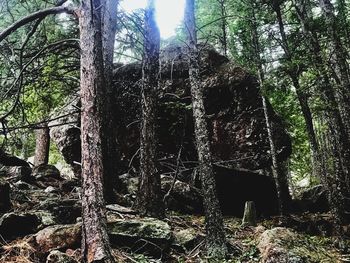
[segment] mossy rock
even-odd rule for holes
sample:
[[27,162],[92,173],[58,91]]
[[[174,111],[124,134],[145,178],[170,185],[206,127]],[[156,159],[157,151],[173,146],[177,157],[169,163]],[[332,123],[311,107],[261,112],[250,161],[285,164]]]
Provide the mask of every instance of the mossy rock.
[[163,250],[167,250],[170,246],[173,236],[170,227],[166,222],[153,218],[139,218],[141,219],[120,220],[116,220],[112,222],[108,222],[108,232],[110,236],[112,245],[115,246],[123,246],[130,247],[134,251],[139,253],[154,254],[161,254]]

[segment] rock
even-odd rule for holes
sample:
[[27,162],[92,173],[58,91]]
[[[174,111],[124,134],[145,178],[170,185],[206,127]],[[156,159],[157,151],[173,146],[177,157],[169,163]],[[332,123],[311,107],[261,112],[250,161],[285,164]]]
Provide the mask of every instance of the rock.
[[10,191],[10,187],[9,183],[4,180],[0,178],[0,213],[6,212],[7,211],[11,208]]
[[36,245],[38,250],[42,253],[46,253],[54,248],[59,250],[69,248],[76,248],[80,246],[81,238],[81,224],[72,224],[70,225],[56,225],[47,227],[40,231],[34,236]]
[[111,204],[106,206],[107,210],[111,210],[110,211],[119,213],[124,214],[136,214],[137,212],[129,208],[116,204]]
[[[205,93],[205,100],[213,157],[215,162],[222,162],[229,166],[254,170],[266,168],[271,165],[268,140],[259,84],[256,77],[227,59],[208,46],[202,46],[200,60],[202,65],[201,78]],[[157,132],[159,156],[173,157],[177,155],[180,144],[184,147],[181,158],[190,161],[197,161],[193,125],[190,90],[188,75],[187,51],[185,47],[173,45],[163,50],[161,57],[162,76],[158,101],[158,121]],[[138,82],[142,75],[142,65],[138,63],[132,63],[116,68],[114,72],[115,86],[115,103],[113,111],[117,112],[118,120],[117,130],[120,156],[120,173],[126,172],[129,168],[129,163],[139,148],[139,127],[138,123],[140,111],[139,97],[140,93]],[[51,135],[65,159],[71,165],[81,160],[80,143],[79,114],[69,114],[69,125],[61,126],[51,129]],[[291,153],[291,140],[284,128],[282,120],[277,116],[269,104],[273,125],[275,129],[278,160],[285,160]],[[71,113],[76,111],[78,102],[74,101],[67,107],[66,112]],[[61,123],[68,122],[62,118]]]
[[224,167],[220,167],[214,166],[218,198],[219,198],[221,209],[225,215],[233,215],[242,218],[246,201],[254,201],[257,215],[260,216],[267,216],[277,214],[278,207],[276,187],[273,179],[264,175],[257,173],[248,171],[233,169],[228,169]]
[[36,215],[39,219],[41,223],[41,224],[40,228],[56,224],[57,222],[57,220],[55,216],[49,212],[47,211],[37,210],[39,211],[34,211],[29,213]]
[[47,165],[43,164],[34,168],[32,174],[37,180],[40,179],[44,179],[48,177],[60,180],[61,179],[59,170],[54,166],[52,165]]
[[151,218],[138,218],[140,219],[117,220],[111,221],[107,223],[108,227],[108,232],[110,236],[112,246],[126,246],[131,248],[139,253],[161,254],[162,250],[165,250],[169,248],[172,240],[172,233],[169,225],[165,222],[157,219]]
[[57,189],[51,186],[48,186],[44,191],[44,192],[49,193],[53,193],[57,192]]
[[55,250],[51,251],[46,260],[46,263],[78,263],[76,260],[69,256],[65,253],[62,252],[58,250]]
[[[273,179],[257,173],[246,171],[231,169],[215,166],[215,175],[217,187],[217,192],[222,211],[226,215],[233,215],[239,217],[243,216],[245,201],[254,201],[256,208],[256,212],[258,216],[263,216],[273,215],[278,212],[277,191]],[[177,180],[170,196],[167,201],[167,208],[170,210],[190,214],[195,214],[203,212],[202,198],[200,190],[188,183]],[[139,177],[131,177],[123,176],[121,178],[127,190],[127,197],[135,197],[137,193]],[[173,178],[169,176],[162,176],[161,184],[163,196],[167,193],[173,182]]]
[[[220,162],[236,167],[254,170],[265,168],[271,165],[269,150],[269,145],[259,85],[257,79],[247,71],[236,65],[209,47],[202,47],[200,56],[202,67],[201,78],[205,93],[205,105],[206,109],[213,156],[215,162]],[[159,156],[176,156],[180,145],[183,144],[182,159],[196,161],[196,152],[194,136],[190,88],[188,78],[188,65],[186,56],[187,48],[176,46],[171,46],[162,51],[161,62],[162,73],[158,103],[158,130]],[[136,82],[141,79],[142,68],[141,64],[133,63],[116,69],[114,77],[116,82],[116,102],[119,119],[118,136],[119,148],[126,168],[139,147],[139,130],[138,123],[140,111],[139,97],[140,93],[139,86]],[[291,140],[284,128],[282,121],[275,113],[270,105],[268,105],[275,129],[278,157],[280,161],[285,159],[291,154]]]
[[19,190],[32,190],[36,189],[36,187],[21,180],[19,181],[18,181],[14,183],[15,187]]
[[[170,195],[167,199],[166,203],[169,210],[175,211],[187,214],[201,213],[203,210],[203,201],[202,196],[199,189],[196,188],[187,183],[183,182],[177,179],[176,181]],[[161,184],[163,195],[167,194],[170,188],[173,183],[173,178],[169,176],[162,176]]]
[[322,186],[323,185],[317,185],[303,192],[300,199],[300,203],[302,206],[303,211],[316,212],[322,212],[320,213],[326,212],[330,209],[327,197],[327,193]]
[[28,182],[32,182],[34,178],[32,176],[32,169],[28,166],[12,166],[14,167],[9,167],[7,170],[7,174],[12,177],[16,177],[17,180],[21,180],[28,183]]
[[0,234],[4,239],[9,240],[24,236],[36,232],[41,224],[40,218],[32,213],[17,213],[11,212],[13,213],[8,213],[3,215],[0,219]]
[[80,172],[81,168],[79,164],[76,164],[81,162],[81,154],[80,125],[80,116],[78,112],[80,111],[80,107],[79,96],[78,95],[71,97],[67,103],[67,107],[60,111],[55,113],[53,117],[66,116],[50,122],[50,126],[54,126],[50,130],[50,135],[51,139],[55,142],[59,150],[62,154],[65,160],[72,168],[76,176],[80,176]]
[[184,249],[189,250],[193,249],[193,248],[205,237],[198,234],[198,231],[193,228],[188,228],[177,231],[175,231],[173,232],[174,238],[174,244],[177,246],[179,246]]
[[278,227],[270,230],[267,230],[260,236],[258,246],[257,246],[260,252],[261,256],[261,261],[259,262],[266,263],[273,263],[277,262],[282,263],[306,263],[306,261],[300,256],[290,251],[290,247],[293,247],[293,241],[298,240],[298,235],[287,228]]
[[56,198],[51,198],[44,201],[39,205],[38,209],[43,210],[49,211],[55,218],[58,224],[72,224],[76,222],[76,218],[80,217],[81,215],[81,201],[77,199],[67,199],[63,200]]

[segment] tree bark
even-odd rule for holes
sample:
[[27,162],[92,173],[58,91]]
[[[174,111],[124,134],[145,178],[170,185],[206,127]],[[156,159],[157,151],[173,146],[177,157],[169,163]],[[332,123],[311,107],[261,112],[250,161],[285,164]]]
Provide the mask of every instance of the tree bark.
[[161,192],[161,188],[160,175],[156,166],[156,124],[156,102],[158,85],[159,67],[160,34],[155,19],[155,0],[148,0],[148,4],[145,15],[145,26],[144,53],[142,73],[141,105],[142,113],[142,117],[140,141],[140,169],[141,177],[137,201],[137,208],[141,214],[160,218],[164,217],[165,212]]
[[40,129],[36,130],[36,134],[35,132],[36,138],[35,156],[34,159],[34,166],[37,166],[43,164],[48,164],[49,157],[50,139],[50,131],[48,126],[47,125]]
[[119,184],[118,169],[118,147],[116,141],[116,131],[117,124],[115,110],[113,107],[114,102],[113,71],[113,63],[115,38],[117,27],[117,14],[118,0],[106,0],[102,10],[102,30],[103,52],[103,56],[105,80],[103,92],[105,100],[104,103],[104,110],[102,127],[102,148],[103,154],[104,176],[104,196],[106,201],[110,203],[116,201],[114,190],[116,188],[118,189]]
[[196,28],[194,6],[194,0],[187,0],[185,10],[185,27],[189,49],[189,74],[191,89],[192,103],[195,128],[196,145],[198,154],[199,170],[201,180],[205,213],[206,237],[206,247],[208,256],[212,258],[224,258],[227,254],[226,240],[222,215],[216,191],[216,185],[212,163],[212,155],[210,149],[210,145],[208,129],[206,119],[204,104],[204,92],[200,80],[199,54],[197,44]]
[[[310,147],[311,157],[313,172],[313,176],[320,178],[324,175],[325,171],[324,164],[320,157],[319,146],[317,141],[314,127],[312,114],[309,105],[308,100],[305,93],[303,92],[299,82],[299,74],[298,69],[294,66],[291,68],[287,69],[287,73],[292,81],[301,109],[305,121],[306,127],[306,131],[308,136]],[[293,62],[293,55],[290,51],[289,45],[285,29],[279,0],[274,0],[272,4],[274,10],[276,14],[282,41],[282,45],[287,61],[290,65],[294,65]]]
[[334,13],[334,7],[330,0],[319,0],[319,3],[325,18],[325,23],[327,27],[329,36],[331,40],[332,45],[335,56],[336,66],[340,75],[341,85],[339,95],[339,100],[340,104],[343,109],[340,112],[344,121],[344,124],[347,130],[349,137],[350,135],[350,89],[349,68],[347,60],[348,54],[342,43],[339,33],[340,28],[336,17]]
[[[274,178],[275,183],[278,197],[278,208],[281,215],[286,213],[289,208],[290,203],[291,199],[289,191],[288,182],[286,175],[285,175],[281,166],[277,159],[277,151],[275,141],[275,137],[272,125],[271,117],[270,112],[268,108],[267,98],[262,94],[262,99],[263,107],[267,130],[270,148],[270,152],[272,163],[272,171]],[[261,57],[261,48],[259,39],[258,34],[258,26],[256,20],[254,3],[250,1],[250,5],[252,17],[251,23],[252,35],[254,47],[254,54],[253,54],[258,73],[260,84],[263,92],[264,92],[263,88],[265,83],[265,76],[263,68],[263,63]]]
[[93,1],[87,0],[82,0],[80,12],[80,33],[81,55],[81,76],[80,87],[82,107],[81,120],[82,162],[82,206],[83,230],[82,247],[83,261],[90,263],[105,263],[114,262],[111,252],[107,231],[105,209],[103,194],[103,169],[101,127],[103,119],[103,88],[105,84],[104,79],[103,54],[102,39],[102,23],[101,6],[105,3],[98,0]]
[[323,180],[323,184],[327,189],[329,193],[329,199],[333,213],[337,221],[341,224],[345,224],[350,222],[350,213],[349,209],[350,205],[349,179],[350,165],[350,144],[348,135],[340,113],[339,106],[336,100],[335,95],[325,63],[321,53],[321,48],[319,43],[317,34],[310,29],[308,21],[308,14],[305,6],[301,5],[295,5],[295,8],[304,33],[309,42],[310,50],[313,56],[313,63],[318,73],[319,77],[322,81],[321,88],[321,93],[326,107],[325,111],[328,127],[331,133],[330,139],[332,140],[332,145],[337,149],[335,154],[332,157],[335,169],[333,177],[328,174]]

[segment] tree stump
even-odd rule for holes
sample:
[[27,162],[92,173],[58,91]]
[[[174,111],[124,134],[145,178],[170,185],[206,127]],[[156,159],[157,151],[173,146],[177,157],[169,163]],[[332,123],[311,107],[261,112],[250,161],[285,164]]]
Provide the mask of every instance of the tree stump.
[[256,226],[256,212],[255,203],[252,201],[247,201],[245,204],[244,215],[242,221],[242,226]]

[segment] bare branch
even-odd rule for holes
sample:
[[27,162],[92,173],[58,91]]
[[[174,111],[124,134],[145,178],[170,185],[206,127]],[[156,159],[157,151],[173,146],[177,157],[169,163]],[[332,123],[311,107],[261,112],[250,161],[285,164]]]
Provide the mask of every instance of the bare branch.
[[63,6],[58,6],[60,7],[55,7],[49,8],[35,12],[19,20],[10,26],[0,33],[0,42],[8,36],[19,28],[37,19],[41,19],[49,15],[63,13],[74,14],[74,10],[72,8]]

